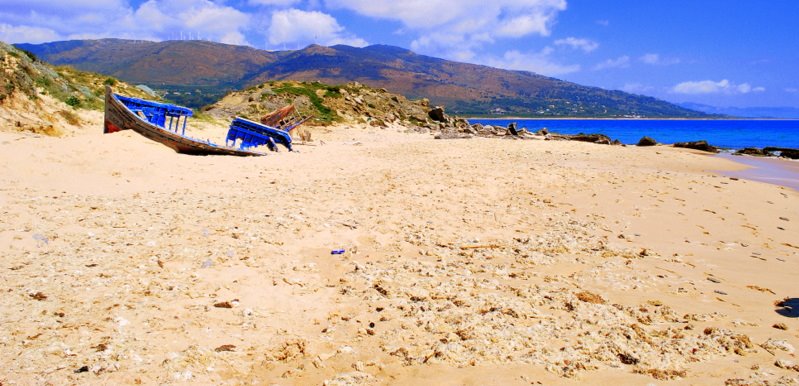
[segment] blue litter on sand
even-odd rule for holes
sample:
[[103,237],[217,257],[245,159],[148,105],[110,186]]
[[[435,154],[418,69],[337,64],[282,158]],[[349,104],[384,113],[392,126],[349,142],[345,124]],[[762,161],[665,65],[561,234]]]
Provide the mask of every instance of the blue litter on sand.
[[345,249],[335,249],[337,250],[332,250],[331,253],[333,255],[339,255],[345,253]]

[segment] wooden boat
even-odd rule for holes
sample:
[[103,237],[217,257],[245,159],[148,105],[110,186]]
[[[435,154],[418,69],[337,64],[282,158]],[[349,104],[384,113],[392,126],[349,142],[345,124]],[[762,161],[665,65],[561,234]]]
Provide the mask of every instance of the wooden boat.
[[[149,139],[160,143],[180,153],[196,155],[262,156],[266,154],[251,149],[259,145],[267,144],[271,141],[263,134],[253,133],[260,137],[247,143],[242,142],[239,147],[231,146],[222,146],[215,143],[194,138],[184,135],[188,118],[193,115],[191,109],[180,106],[128,97],[113,93],[111,86],[106,86],[105,111],[104,133],[110,133],[130,129]],[[288,135],[288,145],[292,139]],[[181,127],[181,118],[183,122]]]

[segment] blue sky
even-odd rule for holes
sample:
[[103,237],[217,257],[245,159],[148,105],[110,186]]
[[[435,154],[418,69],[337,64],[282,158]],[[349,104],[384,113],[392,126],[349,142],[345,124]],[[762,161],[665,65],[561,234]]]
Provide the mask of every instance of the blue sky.
[[0,40],[11,43],[111,37],[153,40],[202,39],[272,50],[301,48],[311,43],[352,45],[391,44],[433,56],[509,69],[526,70],[582,84],[652,96],[675,102],[695,102],[721,106],[799,106],[799,31],[799,1],[711,0],[301,0],[73,0],[69,1],[35,0],[16,1],[0,0]]

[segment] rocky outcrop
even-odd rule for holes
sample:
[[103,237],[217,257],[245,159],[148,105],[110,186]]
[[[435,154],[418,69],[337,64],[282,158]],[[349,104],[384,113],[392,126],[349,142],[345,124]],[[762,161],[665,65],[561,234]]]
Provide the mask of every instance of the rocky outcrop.
[[788,148],[774,147],[766,147],[762,150],[767,154],[779,153],[779,157],[793,159],[799,159],[799,149]]
[[733,154],[735,155],[741,155],[758,156],[762,157],[763,156],[768,156],[769,154],[758,148],[746,148],[738,150]]
[[654,146],[658,144],[658,142],[654,139],[648,136],[644,136],[638,141],[637,146],[645,147],[648,146]]
[[784,158],[795,159],[799,159],[799,149],[785,149],[781,151],[780,156],[780,157]]
[[709,144],[706,140],[699,140],[701,141],[681,142],[676,143],[672,146],[680,148],[686,148],[715,153],[719,152],[718,148]]
[[434,121],[444,123],[449,123],[450,120],[448,116],[445,114],[444,109],[442,106],[435,106],[435,107],[431,109],[428,113],[429,118],[433,120]]
[[614,142],[611,139],[605,135],[601,134],[584,134],[582,133],[573,135],[559,134],[555,134],[553,133],[548,136],[550,139],[578,141],[585,142],[610,145]]

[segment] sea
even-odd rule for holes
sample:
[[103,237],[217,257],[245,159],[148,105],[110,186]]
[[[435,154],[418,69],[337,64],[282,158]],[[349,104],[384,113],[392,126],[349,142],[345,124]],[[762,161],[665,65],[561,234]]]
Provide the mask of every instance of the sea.
[[563,134],[594,133],[603,134],[613,139],[617,139],[625,144],[635,144],[644,136],[648,136],[663,144],[671,144],[677,142],[704,140],[716,147],[733,150],[749,147],[768,147],[799,148],[799,120],[662,120],[640,119],[473,119],[468,119],[471,124],[478,124],[507,127],[511,122],[516,122],[519,128],[525,128],[533,133],[545,127],[551,132]]

